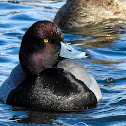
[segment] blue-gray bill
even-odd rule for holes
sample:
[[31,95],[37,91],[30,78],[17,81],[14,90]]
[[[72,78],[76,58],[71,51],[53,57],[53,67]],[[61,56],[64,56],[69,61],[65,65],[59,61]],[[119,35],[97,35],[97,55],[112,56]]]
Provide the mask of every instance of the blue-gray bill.
[[79,51],[75,49],[71,46],[66,43],[61,42],[61,45],[60,56],[66,58],[72,59],[76,59],[87,58],[86,52]]

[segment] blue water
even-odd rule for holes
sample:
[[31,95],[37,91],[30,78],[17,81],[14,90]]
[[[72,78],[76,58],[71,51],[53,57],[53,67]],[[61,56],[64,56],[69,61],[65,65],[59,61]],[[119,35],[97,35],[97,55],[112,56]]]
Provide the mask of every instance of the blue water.
[[[111,24],[111,27],[108,25],[104,27],[100,26],[93,26],[90,28],[86,28],[82,31],[78,32],[62,31],[64,32],[65,40],[79,50],[85,51],[90,54],[91,58],[87,59],[82,59],[79,61],[83,62],[89,73],[93,75],[96,79],[101,89],[103,96],[102,100],[100,102],[96,107],[79,112],[65,113],[48,112],[30,111],[26,109],[22,108],[14,107],[4,104],[0,102],[0,126],[53,126],[51,125],[60,126],[126,126],[126,25],[124,24],[115,25]],[[10,0],[0,0],[0,85],[9,75],[11,71],[19,62],[18,57],[18,53],[22,37],[27,28],[36,21],[41,20],[48,20],[52,21],[57,11],[65,2],[65,0],[22,0],[18,1]]]

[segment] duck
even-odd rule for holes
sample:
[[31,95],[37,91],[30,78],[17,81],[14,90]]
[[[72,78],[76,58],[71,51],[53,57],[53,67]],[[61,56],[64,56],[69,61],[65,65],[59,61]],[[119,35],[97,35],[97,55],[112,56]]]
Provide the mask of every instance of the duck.
[[[10,75],[3,83],[0,87],[0,98],[3,103],[14,106],[25,107],[31,109],[39,110],[58,111],[76,111],[85,109],[91,107],[96,106],[102,97],[101,91],[95,79],[89,74],[84,66],[81,62],[76,59],[79,58],[85,57],[85,52],[76,51],[73,47],[69,46],[64,39],[64,37],[60,29],[57,25],[49,21],[46,20],[42,21],[38,21],[33,24],[26,32],[23,37],[20,48],[19,53],[19,59],[20,63],[13,69]],[[60,51],[65,50],[66,51]]]
[[67,29],[78,28],[86,26],[93,24],[97,24],[101,22],[105,22],[107,20],[112,20],[112,21],[120,19],[122,21],[126,19],[126,1],[124,0],[67,0],[67,2],[59,9],[54,18],[54,23],[58,25],[59,27],[63,29]]

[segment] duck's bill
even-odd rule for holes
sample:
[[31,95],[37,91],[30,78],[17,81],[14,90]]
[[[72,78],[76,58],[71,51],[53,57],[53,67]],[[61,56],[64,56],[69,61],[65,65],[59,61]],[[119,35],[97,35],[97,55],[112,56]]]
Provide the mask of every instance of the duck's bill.
[[60,56],[65,58],[74,59],[86,58],[87,56],[86,57],[86,52],[82,52],[75,49],[66,43],[61,42],[61,45]]

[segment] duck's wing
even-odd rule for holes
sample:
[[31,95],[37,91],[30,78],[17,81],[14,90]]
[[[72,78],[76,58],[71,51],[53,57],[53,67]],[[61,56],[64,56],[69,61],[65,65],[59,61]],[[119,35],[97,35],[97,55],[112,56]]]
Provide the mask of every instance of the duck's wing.
[[76,60],[72,59],[64,59],[66,60],[62,60],[61,63],[60,61],[57,67],[60,68],[64,69],[65,71],[71,73],[74,77],[75,75],[75,78],[82,81],[95,95],[97,99],[98,102],[102,97],[101,91],[98,84],[94,78],[94,77],[89,74],[86,69],[82,63]]
[[17,87],[19,83],[23,81],[25,79],[26,75],[24,71],[22,69],[19,63],[12,71],[9,76],[2,84],[0,87],[0,99],[3,103],[7,103],[6,102],[7,97],[11,90]]

